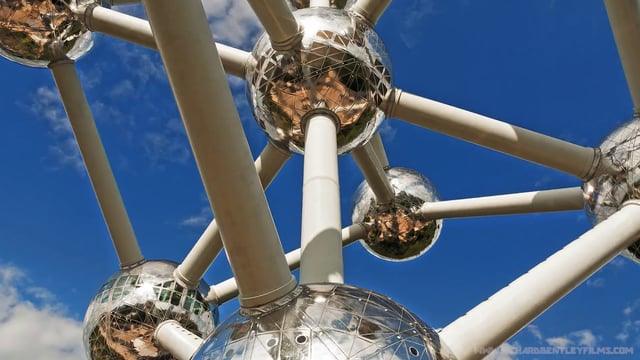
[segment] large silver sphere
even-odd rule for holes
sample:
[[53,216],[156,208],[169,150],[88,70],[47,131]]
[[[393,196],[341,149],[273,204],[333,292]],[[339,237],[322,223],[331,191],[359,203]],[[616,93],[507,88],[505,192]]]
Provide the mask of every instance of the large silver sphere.
[[[636,117],[629,122],[621,126],[614,131],[604,140],[600,146],[603,158],[608,161],[619,170],[616,174],[604,174],[596,177],[584,183],[583,188],[585,195],[585,208],[589,218],[594,225],[604,220],[614,213],[628,200],[640,200],[640,118]],[[640,240],[626,250],[623,254],[640,264]]]
[[256,119],[273,143],[282,148],[300,153],[304,152],[305,142],[304,129],[306,117],[316,111],[329,111],[334,114],[338,127],[337,141],[340,154],[347,152],[369,140],[385,116],[379,107],[391,91],[391,64],[383,44],[377,34],[361,20],[343,10],[327,8],[309,8],[293,12],[305,31],[301,44],[295,50],[284,52],[274,50],[267,35],[261,37],[254,48],[246,72],[248,97]]
[[84,25],[73,12],[71,8],[99,2],[98,0],[0,0],[0,55],[8,59],[24,65],[36,67],[46,67],[52,61],[66,57],[75,60],[89,51],[93,44],[91,34]]
[[354,195],[354,204],[352,214],[352,223],[367,223],[369,227],[367,238],[360,240],[364,247],[373,255],[389,261],[404,261],[416,258],[429,250],[434,244],[439,236],[443,223],[442,219],[430,220],[424,216],[416,213],[425,202],[434,202],[440,200],[437,192],[429,180],[421,174],[407,168],[395,167],[385,171],[395,193],[395,199],[389,203],[377,203],[373,192],[366,181],[361,182]]
[[84,343],[86,352],[89,359],[131,360],[136,359],[158,359],[167,360],[174,359],[171,355],[158,347],[152,339],[156,326],[165,320],[177,320],[184,327],[199,336],[206,336],[210,334],[218,320],[218,310],[205,302],[202,294],[207,294],[209,287],[202,281],[199,289],[192,290],[182,287],[174,280],[173,273],[178,264],[166,261],[149,261],[129,269],[122,270],[110,278],[99,290],[89,305],[84,322]]
[[[340,9],[348,9],[354,4],[356,0],[330,0],[330,7]],[[287,2],[292,10],[307,8],[310,6],[310,0],[289,0]]]
[[266,305],[261,309],[241,309],[219,325],[194,356],[193,360],[285,359],[290,360],[302,359],[313,360],[340,359],[392,359],[396,360],[411,359],[441,359],[439,337],[433,330],[409,311],[389,298],[374,292],[346,285],[328,284],[309,284],[300,286],[289,295],[273,304]]

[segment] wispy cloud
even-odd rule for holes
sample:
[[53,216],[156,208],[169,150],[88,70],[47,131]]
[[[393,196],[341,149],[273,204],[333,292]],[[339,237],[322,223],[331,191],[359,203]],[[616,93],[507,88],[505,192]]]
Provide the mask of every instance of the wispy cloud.
[[616,339],[625,344],[629,343],[640,346],[640,298],[634,301],[624,308],[623,311],[624,319],[622,323],[620,332],[616,335]]
[[516,342],[517,343],[505,343],[500,346],[493,351],[482,360],[511,360],[516,359],[517,351],[520,345]]
[[598,338],[591,330],[587,329],[575,331],[563,336],[546,338],[546,344],[556,347],[563,348],[570,346],[583,346],[592,347],[597,345]]
[[180,223],[181,226],[186,227],[203,228],[209,224],[213,220],[213,216],[209,206],[203,206],[197,214],[188,217],[182,220]]
[[255,41],[264,30],[247,1],[219,0],[203,0],[203,5],[208,16],[210,25],[216,41],[246,49],[250,49]]
[[420,39],[419,31],[418,30],[425,18],[430,15],[437,13],[434,0],[409,0],[404,4],[403,13],[404,18],[399,32],[400,38],[407,48],[413,48],[419,43]]
[[[38,287],[30,287],[31,281],[22,270],[10,265],[0,265],[0,330],[0,358],[6,360],[38,359],[65,360],[85,359],[81,340],[82,336],[82,323],[67,316],[64,311],[62,306],[54,301],[54,297],[48,290]],[[37,306],[29,297],[39,300],[42,304]]]

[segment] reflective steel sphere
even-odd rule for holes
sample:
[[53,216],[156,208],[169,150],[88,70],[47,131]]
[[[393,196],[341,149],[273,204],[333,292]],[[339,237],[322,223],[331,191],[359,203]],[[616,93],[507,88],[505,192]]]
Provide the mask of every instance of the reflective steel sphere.
[[8,59],[24,65],[36,67],[46,67],[52,61],[67,57],[74,60],[88,52],[93,44],[91,34],[70,8],[100,2],[96,0],[0,0],[0,55]]
[[[348,9],[354,4],[356,0],[330,0],[330,5],[332,8],[343,9]],[[292,9],[299,9],[308,8],[310,5],[310,0],[289,0],[288,3]]]
[[442,219],[431,220],[415,212],[426,202],[440,201],[436,190],[428,179],[422,175],[410,169],[395,167],[385,171],[395,193],[395,199],[390,203],[377,203],[373,192],[365,180],[361,183],[354,196],[354,205],[352,213],[352,223],[367,223],[369,227],[367,238],[360,240],[364,247],[372,254],[380,258],[391,261],[403,261],[413,259],[423,254],[431,248],[439,236],[443,223]]
[[84,322],[84,345],[89,359],[131,360],[138,359],[154,359],[171,360],[172,356],[158,347],[153,340],[154,329],[163,321],[171,319],[179,322],[184,327],[199,336],[206,336],[210,334],[218,320],[218,312],[216,307],[211,308],[202,295],[208,292],[209,287],[202,281],[199,289],[191,290],[182,287],[172,277],[177,264],[165,261],[149,261],[139,265],[119,272],[110,278],[100,289],[89,305]]
[[439,338],[435,332],[413,314],[387,297],[373,292],[346,285],[328,284],[308,284],[300,286],[289,295],[273,304],[266,305],[262,308],[242,309],[220,324],[214,332],[204,343],[192,359],[196,360],[233,359],[311,359],[315,360],[336,359],[441,359]]
[[274,50],[267,35],[258,40],[248,64],[246,73],[248,97],[256,119],[273,143],[284,149],[303,153],[305,145],[304,124],[307,116],[318,109],[334,113],[338,126],[337,142],[341,155],[370,140],[384,116],[379,106],[391,91],[391,65],[383,44],[377,34],[364,22],[342,10],[326,8],[310,8],[296,11],[295,15],[305,32],[299,48],[286,52]]
[[[583,184],[583,190],[585,194],[585,209],[590,220],[594,225],[600,223],[618,210],[626,200],[640,200],[640,118],[636,117],[615,130],[606,138],[600,146],[603,158],[611,162],[619,171],[614,174],[605,174],[598,176]],[[640,264],[640,241],[638,241],[622,253],[636,262]]]

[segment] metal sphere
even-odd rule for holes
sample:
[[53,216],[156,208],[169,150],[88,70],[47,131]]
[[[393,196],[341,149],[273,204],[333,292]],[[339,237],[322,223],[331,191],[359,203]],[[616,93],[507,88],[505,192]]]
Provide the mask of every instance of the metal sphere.
[[311,360],[340,359],[424,359],[441,359],[439,337],[433,330],[409,311],[386,296],[370,291],[346,285],[330,284],[309,284],[300,286],[290,294],[274,303],[258,308],[240,310],[218,326],[214,333],[206,340],[192,360],[234,359],[307,359]]
[[[348,9],[354,4],[356,0],[330,0],[330,5],[332,8],[343,9]],[[309,8],[310,4],[310,0],[289,0],[287,2],[292,10],[302,9]]]
[[330,111],[335,117],[338,129],[337,140],[339,153],[343,154],[367,142],[385,116],[379,107],[391,91],[391,64],[383,44],[377,34],[362,20],[342,10],[326,8],[310,8],[296,11],[295,15],[303,29],[303,37],[301,43],[296,49],[285,52],[274,50],[266,33],[261,37],[254,48],[246,72],[248,98],[256,119],[273,143],[282,148],[300,153],[304,152],[305,142],[304,129],[306,117],[316,111]]
[[100,2],[96,0],[0,0],[0,55],[12,61],[25,65],[35,67],[47,67],[51,61],[67,58],[74,60],[80,57],[89,51],[93,44],[91,33],[72,11],[72,8]]
[[210,334],[218,320],[218,310],[204,301],[203,294],[208,292],[208,285],[201,281],[199,289],[190,290],[181,286],[174,280],[173,273],[178,264],[166,261],[149,261],[128,269],[122,270],[114,275],[100,288],[88,307],[84,322],[84,346],[89,359],[110,359],[114,360],[145,359],[149,360],[156,359],[168,360],[173,359],[172,355],[158,347],[152,340],[156,326],[166,320],[176,320],[185,328],[200,336],[206,336]]
[[[600,145],[603,160],[608,161],[619,171],[614,174],[604,174],[597,176],[583,184],[583,189],[585,196],[585,208],[590,221],[595,225],[606,219],[615,212],[628,200],[640,200],[640,117],[636,117],[629,122],[614,130]],[[623,254],[636,262],[640,264],[640,239],[627,249]]]
[[360,240],[363,245],[371,254],[382,259],[392,261],[404,261],[416,258],[429,250],[439,237],[443,223],[442,219],[433,220],[415,212],[426,202],[432,202],[439,201],[439,197],[434,187],[426,177],[410,169],[395,167],[387,170],[386,174],[395,193],[395,199],[389,203],[377,203],[373,192],[366,181],[361,182],[355,193],[352,219],[353,223],[366,223],[369,227],[367,238]]

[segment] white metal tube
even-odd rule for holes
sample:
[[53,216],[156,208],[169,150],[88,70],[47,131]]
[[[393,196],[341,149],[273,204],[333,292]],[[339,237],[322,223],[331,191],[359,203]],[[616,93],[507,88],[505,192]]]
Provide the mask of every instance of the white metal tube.
[[268,34],[273,48],[277,50],[290,50],[298,44],[302,37],[302,29],[298,23],[292,12],[284,0],[247,0]]
[[571,174],[581,179],[587,180],[602,172],[614,172],[605,161],[600,161],[600,153],[596,149],[581,146],[535,132],[464,110],[395,89],[395,98],[387,112],[387,116],[399,119],[498,151]]
[[167,320],[160,323],[156,328],[154,334],[154,338],[163,349],[167,351],[177,360],[190,360],[196,352],[204,340],[183,327],[177,320]]
[[500,195],[454,200],[425,203],[418,212],[432,219],[496,215],[513,214],[534,213],[558,211],[580,210],[584,208],[584,196],[581,187],[568,188]]
[[640,43],[640,1],[636,0],[606,0],[604,1],[622,65],[624,70],[634,107],[634,113],[640,112],[640,46],[637,45]]
[[[237,283],[233,277],[210,287],[209,293],[205,299],[205,301],[219,305],[220,305],[232,299],[238,295]],[[364,224],[354,224],[342,229],[341,234],[343,247],[348,245],[360,239],[365,238],[367,234],[367,230]],[[300,265],[301,251],[299,248],[286,254],[286,258],[291,271],[298,269]]]
[[339,188],[337,150],[336,123],[330,114],[316,113],[306,119],[303,188],[300,283],[319,283],[323,282],[338,283],[344,283],[341,235],[340,197]]
[[395,194],[383,167],[378,160],[376,153],[370,142],[353,150],[351,154],[361,171],[374,194],[378,203],[389,203],[395,198]]
[[134,265],[144,260],[107,157],[73,62],[68,60],[60,60],[49,65],[58,89],[92,185],[122,268]]
[[516,333],[598,270],[640,237],[640,202],[629,202],[616,213],[541,263],[447,326],[440,333],[440,339],[458,360],[474,360],[482,358]]
[[376,24],[378,20],[388,6],[391,2],[391,0],[357,0],[354,4],[350,9],[352,11],[360,15],[366,19],[372,25]]
[[390,167],[389,161],[379,131],[374,136],[369,142],[372,146],[382,167],[386,170]]
[[[194,246],[174,272],[175,278],[185,286],[192,288],[199,286],[200,281],[217,256],[223,248],[222,241],[215,218],[210,223],[198,240]],[[263,150],[254,163],[262,187],[266,189],[292,154],[279,149],[270,143],[268,143]]]
[[[83,17],[83,21],[90,30],[102,33],[152,49],[156,49],[156,45],[151,28],[148,21],[132,16],[99,6],[88,6],[90,7],[78,9],[79,13],[78,15]],[[250,57],[250,53],[223,44],[215,43],[224,68],[227,73],[239,77],[245,77],[245,66]]]
[[281,297],[295,288],[296,282],[289,271],[280,242],[266,199],[253,163],[249,147],[215,46],[211,46],[212,38],[205,13],[200,0],[143,0],[148,17],[175,96],[205,189],[219,228],[230,264],[239,286],[241,307],[250,307],[262,305]]
[[309,7],[330,7],[330,0],[310,0],[310,3]]

